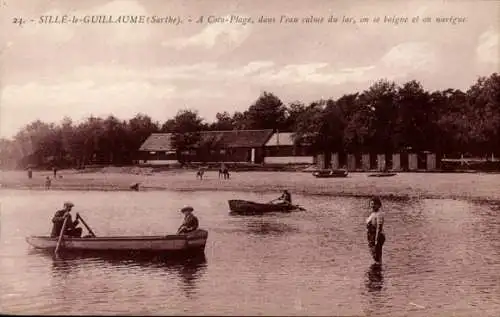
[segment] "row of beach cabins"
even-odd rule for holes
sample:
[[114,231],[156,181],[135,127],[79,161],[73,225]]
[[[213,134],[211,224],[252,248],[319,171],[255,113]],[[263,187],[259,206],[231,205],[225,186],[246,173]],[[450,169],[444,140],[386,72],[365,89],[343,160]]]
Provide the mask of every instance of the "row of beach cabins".
[[[275,132],[271,130],[232,130],[228,131],[201,131],[199,145],[188,151],[182,152],[182,160],[186,162],[199,163],[243,163],[269,166],[288,165],[301,165],[314,166],[318,169],[330,168],[335,169],[346,169],[350,171],[384,171],[388,170],[395,171],[436,171],[439,167],[439,161],[435,153],[426,152],[422,153],[392,153],[388,154],[374,153],[358,153],[354,154],[332,153],[314,153],[310,147],[294,145],[293,133],[285,132]],[[178,157],[172,143],[172,133],[154,133],[147,138],[138,151],[137,164],[142,165],[172,165],[179,164]]]

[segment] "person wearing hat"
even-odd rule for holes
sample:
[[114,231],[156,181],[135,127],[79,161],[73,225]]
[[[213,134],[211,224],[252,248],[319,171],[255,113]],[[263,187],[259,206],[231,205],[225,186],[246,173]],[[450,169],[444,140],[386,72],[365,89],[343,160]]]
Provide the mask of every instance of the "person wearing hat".
[[76,237],[81,237],[82,233],[82,228],[77,227],[79,220],[77,219],[73,221],[70,213],[74,205],[73,203],[68,201],[64,203],[64,209],[57,211],[52,219],[53,225],[51,233],[51,237],[58,237],[62,229],[63,224],[66,218],[68,218],[66,225],[64,234],[69,236]]
[[177,234],[188,233],[196,230],[199,226],[199,222],[196,216],[194,216],[192,212],[194,211],[193,207],[189,206],[186,206],[180,210],[184,215],[184,220],[182,224],[179,228],[177,232]]
[[367,229],[367,238],[371,254],[376,264],[381,264],[382,260],[382,248],[385,241],[385,235],[383,230],[384,220],[384,213],[379,209],[383,206],[379,197],[373,197],[370,202],[372,210],[370,216],[366,219]]

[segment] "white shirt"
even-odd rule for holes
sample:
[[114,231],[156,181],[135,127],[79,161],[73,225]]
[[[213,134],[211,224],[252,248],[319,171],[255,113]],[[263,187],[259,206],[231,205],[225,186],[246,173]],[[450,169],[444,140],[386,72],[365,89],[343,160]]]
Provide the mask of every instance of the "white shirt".
[[383,226],[380,228],[383,228],[384,220],[384,215],[383,211],[379,210],[378,212],[372,212],[366,221],[367,224],[370,223],[376,228],[378,225]]

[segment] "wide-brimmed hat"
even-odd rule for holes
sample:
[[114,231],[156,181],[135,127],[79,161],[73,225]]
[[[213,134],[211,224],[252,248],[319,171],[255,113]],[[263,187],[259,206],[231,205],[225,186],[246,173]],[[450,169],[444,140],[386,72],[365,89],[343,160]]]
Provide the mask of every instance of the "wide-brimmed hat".
[[194,211],[194,208],[190,206],[186,206],[184,207],[179,211],[183,213],[186,212],[190,212]]
[[75,205],[71,202],[69,201],[65,201],[67,202],[64,202],[64,207],[72,207]]

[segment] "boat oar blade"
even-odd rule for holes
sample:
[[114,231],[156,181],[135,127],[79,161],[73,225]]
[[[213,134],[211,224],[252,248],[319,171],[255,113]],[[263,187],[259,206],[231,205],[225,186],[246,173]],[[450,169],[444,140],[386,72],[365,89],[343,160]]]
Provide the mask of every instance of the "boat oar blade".
[[55,250],[55,255],[57,256],[59,249],[60,248],[66,226],[67,222],[69,218],[70,217],[65,217],[61,230],[57,244]]
[[305,211],[307,210],[303,207],[299,205],[296,205],[296,208],[300,211]]

